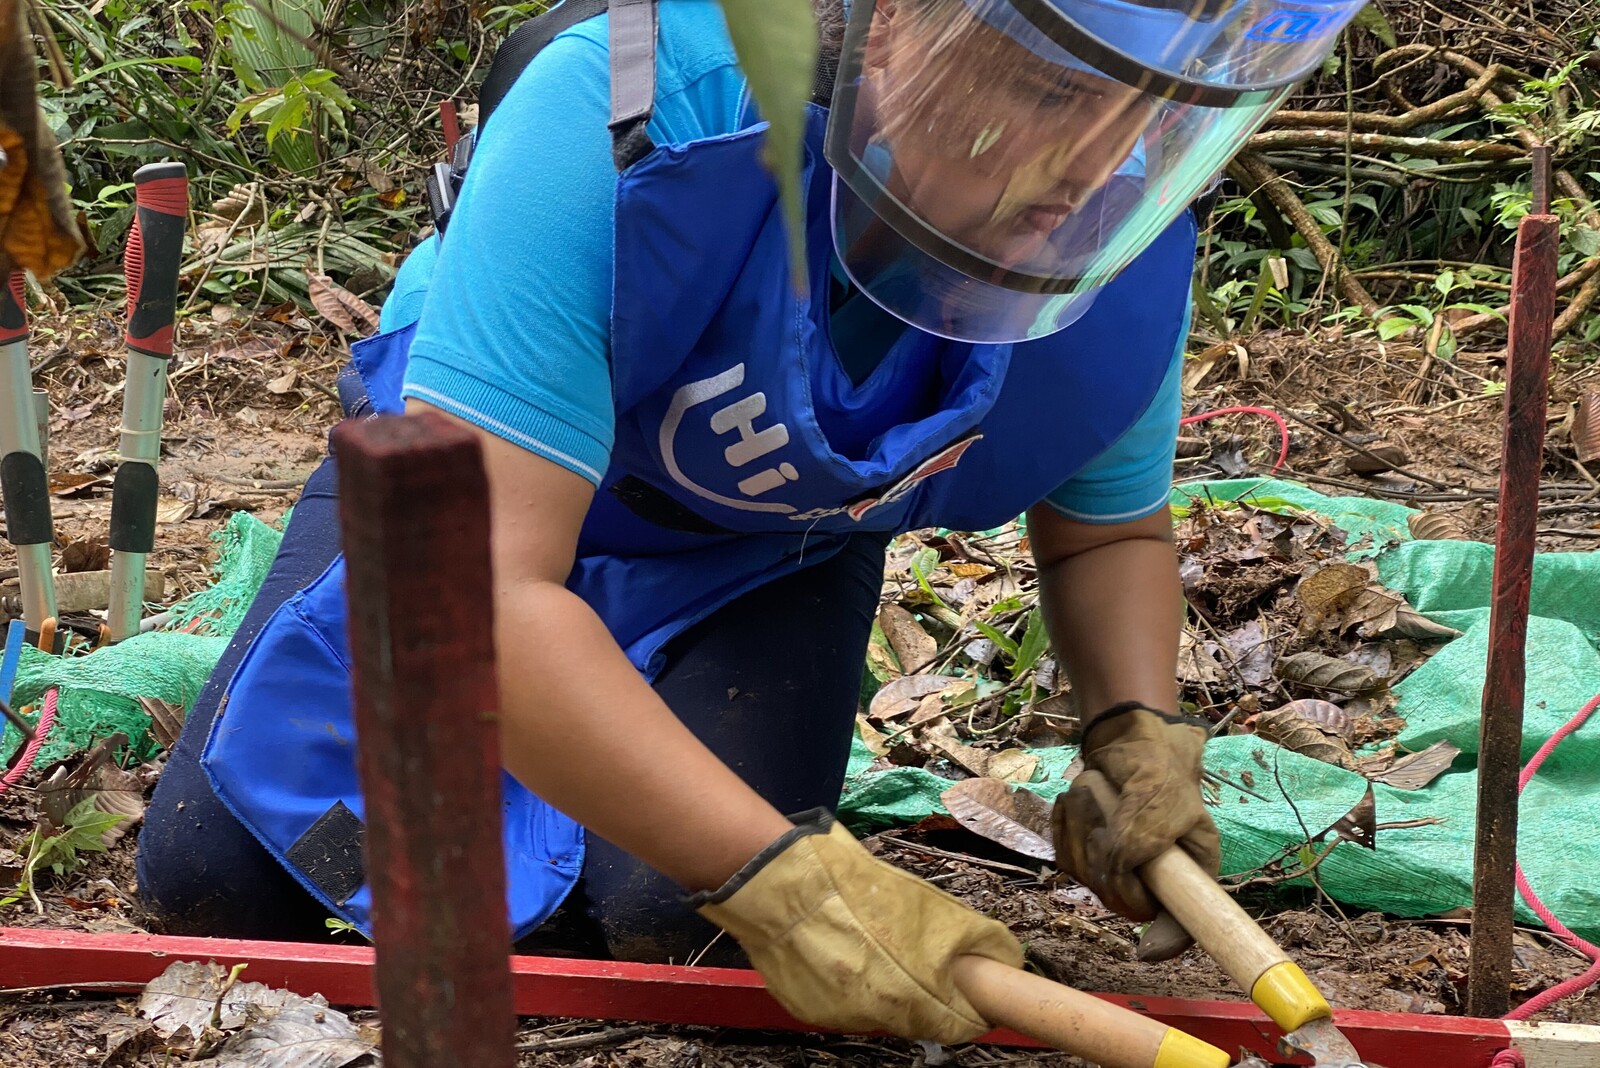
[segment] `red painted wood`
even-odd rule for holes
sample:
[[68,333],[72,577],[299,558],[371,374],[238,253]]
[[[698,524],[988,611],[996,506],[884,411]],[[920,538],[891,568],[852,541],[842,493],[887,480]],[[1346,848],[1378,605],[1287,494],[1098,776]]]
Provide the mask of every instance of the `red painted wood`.
[[[244,978],[309,994],[321,992],[333,1004],[364,1007],[373,1004],[371,948],[0,928],[0,988],[116,983],[137,990],[176,960],[214,960],[225,965],[249,963]],[[767,995],[756,972],[512,956],[511,972],[516,1012],[521,1015],[708,1025],[740,1029],[808,1031]],[[1390,1068],[1489,1068],[1495,1053],[1510,1046],[1505,1026],[1496,1020],[1341,1011],[1337,1022],[1365,1058]],[[1252,1004],[1119,995],[1098,995],[1186,1031],[1228,1051],[1247,1050],[1272,1058],[1278,1031]],[[1008,1032],[993,1032],[984,1040],[995,1044],[1037,1047],[1033,1040]]]
[[1544,445],[1548,378],[1558,270],[1559,220],[1552,215],[1529,215],[1519,225],[1513,270],[1507,381],[1488,660],[1481,714],[1469,1010],[1476,1016],[1499,1017],[1509,1009],[1512,973],[1518,797],[1525,680],[1525,648]]
[[346,422],[332,435],[340,478],[340,514],[347,573],[352,689],[365,811],[365,853],[372,896],[378,1001],[384,1017],[383,1054],[389,1068],[436,1068],[445,1064],[513,1068],[515,1026],[506,948],[510,943],[503,864],[497,686],[492,635],[488,486],[475,433],[432,413]]

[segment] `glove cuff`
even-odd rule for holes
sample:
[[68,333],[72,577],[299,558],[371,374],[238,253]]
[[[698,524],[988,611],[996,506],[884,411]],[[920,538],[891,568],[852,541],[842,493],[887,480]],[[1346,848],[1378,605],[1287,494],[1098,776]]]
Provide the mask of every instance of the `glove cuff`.
[[1178,726],[1202,726],[1198,720],[1155,709],[1136,701],[1128,701],[1116,704],[1105,710],[1095,717],[1081,730],[1079,741],[1081,747],[1088,748],[1090,733],[1102,725],[1134,712],[1146,712],[1171,725]]
[[787,817],[796,825],[759,852],[716,890],[700,891],[685,896],[681,899],[685,905],[696,910],[708,905],[718,905],[725,902],[757,875],[772,861],[801,839],[813,835],[827,835],[836,823],[835,817],[827,808],[819,807]]

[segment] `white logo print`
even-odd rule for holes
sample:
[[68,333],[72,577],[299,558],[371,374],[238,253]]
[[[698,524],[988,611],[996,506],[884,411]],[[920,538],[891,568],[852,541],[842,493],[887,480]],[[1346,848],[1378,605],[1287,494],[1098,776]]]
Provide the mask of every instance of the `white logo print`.
[[[743,500],[722,495],[694,482],[682,471],[675,454],[675,438],[687,410],[723,396],[738,388],[744,381],[745,365],[740,363],[714,376],[688,384],[676,390],[660,427],[659,444],[666,471],[673,480],[696,495],[733,508],[750,511],[792,513],[796,509],[787,503]],[[767,402],[764,392],[755,392],[712,413],[708,425],[719,436],[737,431],[737,440],[723,449],[723,457],[730,468],[741,469],[785,447],[791,440],[787,426],[779,421],[758,430],[755,424],[766,412]],[[786,461],[750,473],[736,484],[739,492],[749,499],[801,478],[796,468]]]

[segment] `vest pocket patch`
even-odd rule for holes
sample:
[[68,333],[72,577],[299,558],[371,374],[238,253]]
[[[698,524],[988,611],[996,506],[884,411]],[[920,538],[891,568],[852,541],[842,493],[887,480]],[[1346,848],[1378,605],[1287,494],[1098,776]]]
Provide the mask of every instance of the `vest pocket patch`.
[[286,859],[335,904],[343,906],[365,882],[363,847],[364,825],[358,816],[341,801],[336,801],[286,852]]

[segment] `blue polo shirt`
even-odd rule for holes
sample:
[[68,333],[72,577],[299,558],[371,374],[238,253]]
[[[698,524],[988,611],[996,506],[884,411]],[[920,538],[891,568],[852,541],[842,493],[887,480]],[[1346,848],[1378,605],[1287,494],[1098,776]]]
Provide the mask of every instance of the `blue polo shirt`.
[[[612,288],[614,166],[611,155],[607,16],[601,15],[560,33],[524,72],[485,126],[444,241],[429,239],[409,256],[383,309],[384,330],[417,321],[403,394],[428,402],[598,483],[608,465],[614,426],[609,334]],[[656,144],[679,143],[734,132],[746,125],[748,91],[717,0],[674,0],[659,6],[656,100],[648,132]],[[1181,345],[1160,392],[1145,415],[1115,445],[1046,498],[1051,506],[1071,519],[1117,523],[1151,514],[1166,505],[1179,412]],[[882,331],[864,328],[856,338],[836,320],[833,337],[847,368],[869,370],[881,356]]]

